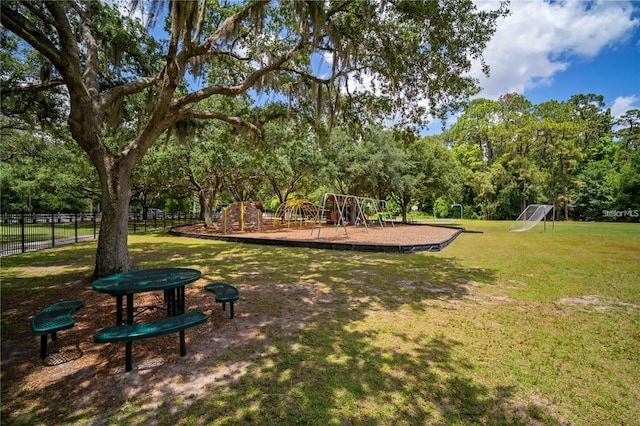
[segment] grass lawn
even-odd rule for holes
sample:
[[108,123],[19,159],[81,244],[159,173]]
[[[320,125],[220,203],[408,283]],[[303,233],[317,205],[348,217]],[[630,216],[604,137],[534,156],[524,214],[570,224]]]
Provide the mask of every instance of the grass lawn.
[[[462,234],[442,252],[407,255],[329,251],[238,244],[171,236],[161,233],[129,236],[130,249],[140,268],[180,266],[198,268],[211,280],[225,279],[242,290],[234,321],[219,317],[220,331],[237,326],[237,337],[228,346],[189,342],[188,356],[167,361],[179,367],[191,361],[193,370],[173,375],[166,369],[110,374],[101,365],[78,381],[84,397],[72,402],[62,390],[75,361],[50,368],[38,361],[38,338],[29,334],[28,319],[46,301],[73,298],[69,291],[78,281],[89,287],[96,242],[76,244],[2,259],[2,424],[178,424],[386,425],[447,424],[575,424],[579,425],[640,424],[640,224],[613,223],[557,223],[522,233],[507,233],[510,222],[461,221],[466,228],[483,232]],[[124,393],[92,394],[97,389],[122,387],[125,380],[129,383]],[[39,387],[32,377],[46,374],[61,378]],[[124,352],[123,345],[116,345],[109,355]]]

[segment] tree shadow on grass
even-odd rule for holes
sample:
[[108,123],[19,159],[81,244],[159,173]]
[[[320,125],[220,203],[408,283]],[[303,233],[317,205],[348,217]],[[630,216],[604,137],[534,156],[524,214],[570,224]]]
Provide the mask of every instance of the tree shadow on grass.
[[[28,332],[28,312],[14,313],[6,319],[3,305],[3,322],[18,324],[2,343],[2,418],[9,424],[47,424],[61,422],[83,424],[172,424],[176,423],[217,424],[372,424],[477,423],[526,424],[540,417],[541,407],[518,406],[515,389],[509,384],[492,388],[473,379],[474,366],[461,356],[461,342],[447,336],[446,329],[427,322],[431,311],[449,303],[465,300],[476,284],[490,284],[495,280],[493,271],[460,268],[455,261],[425,254],[410,255],[340,252],[218,243],[205,244],[184,242],[130,245],[140,267],[194,267],[203,271],[203,279],[187,287],[187,310],[199,310],[211,315],[207,324],[187,330],[187,357],[178,357],[178,334],[134,342],[134,372],[124,373],[124,344],[93,344],[92,335],[114,321],[114,298],[91,291],[89,278],[76,277],[72,284],[67,272],[52,273],[49,279],[60,286],[57,297],[85,299],[86,306],[75,315],[78,326],[64,332],[64,342],[78,342],[85,355],[79,360],[50,368],[37,361],[37,339]],[[203,287],[215,280],[229,281],[242,292],[232,321]],[[545,412],[546,423],[553,422],[553,416]],[[161,313],[150,311],[149,319]],[[6,277],[12,284],[18,277]]]

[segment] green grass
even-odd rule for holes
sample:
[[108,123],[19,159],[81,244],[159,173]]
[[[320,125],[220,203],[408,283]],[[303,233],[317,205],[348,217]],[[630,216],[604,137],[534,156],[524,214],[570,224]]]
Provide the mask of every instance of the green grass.
[[[225,351],[214,351],[202,362],[209,374],[218,376],[204,393],[171,393],[158,408],[153,406],[151,392],[139,381],[140,393],[130,397],[95,399],[90,405],[79,408],[23,390],[15,400],[8,397],[13,383],[2,382],[2,424],[88,423],[101,421],[111,424],[310,424],[324,425],[361,424],[576,424],[580,425],[639,424],[640,401],[640,224],[557,223],[544,234],[541,225],[527,233],[508,233],[508,222],[462,221],[463,227],[484,232],[463,234],[441,253],[404,255],[342,252],[246,245],[171,237],[163,233],[130,236],[130,250],[140,267],[183,266],[199,268],[210,280],[225,279],[234,283],[255,300],[239,302],[236,313],[251,305],[251,315],[264,315],[270,319],[246,331],[248,337]],[[66,285],[91,274],[96,243],[85,243],[2,259],[2,355],[15,340],[24,317],[8,308],[22,300],[36,300],[63,294]],[[261,291],[281,291],[286,298],[263,297]],[[119,375],[102,377],[101,381],[122,380]],[[194,378],[181,377],[169,380],[187,383]]]

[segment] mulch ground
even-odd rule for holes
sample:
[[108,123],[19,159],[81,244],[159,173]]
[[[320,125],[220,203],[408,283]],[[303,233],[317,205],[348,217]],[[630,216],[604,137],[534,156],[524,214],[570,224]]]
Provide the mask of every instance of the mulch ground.
[[358,226],[337,227],[332,225],[324,225],[320,228],[302,227],[296,225],[273,227],[265,226],[261,232],[235,232],[221,233],[214,227],[206,228],[201,224],[191,225],[174,228],[174,230],[185,234],[202,235],[214,237],[231,237],[249,242],[253,239],[268,239],[278,241],[322,242],[386,246],[438,244],[447,241],[460,230],[446,227],[421,225],[394,224],[388,223],[384,226],[372,225],[368,227]]

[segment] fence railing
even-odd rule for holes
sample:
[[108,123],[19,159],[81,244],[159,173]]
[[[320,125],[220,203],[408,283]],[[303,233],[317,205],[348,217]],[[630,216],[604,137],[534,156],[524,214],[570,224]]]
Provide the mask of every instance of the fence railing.
[[[1,213],[0,218],[0,256],[4,256],[38,250],[71,243],[98,238],[102,213]],[[164,213],[160,215],[153,215],[149,214],[145,220],[141,214],[129,214],[129,233],[144,232],[181,225],[192,224],[199,221],[197,214],[187,213]]]

